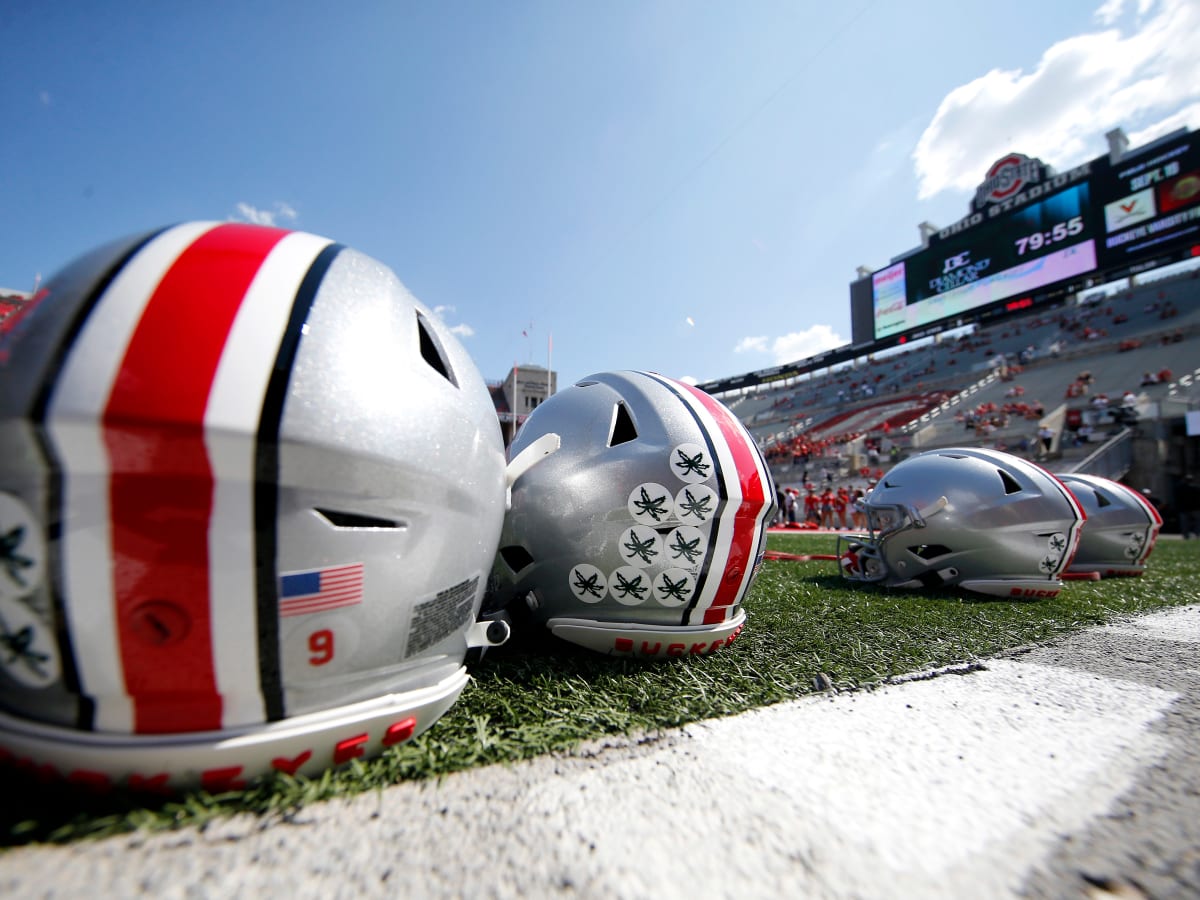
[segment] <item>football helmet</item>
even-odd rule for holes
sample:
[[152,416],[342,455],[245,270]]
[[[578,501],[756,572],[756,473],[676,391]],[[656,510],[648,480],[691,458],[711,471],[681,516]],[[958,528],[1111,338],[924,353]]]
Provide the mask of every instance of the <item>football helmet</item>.
[[1083,507],[1087,515],[1087,524],[1083,531],[1078,550],[1068,571],[1072,573],[1097,573],[1102,577],[1141,575],[1162,526],[1162,517],[1152,504],[1138,492],[1120,483],[1100,476],[1070,473],[1059,476]]
[[961,587],[978,593],[1009,598],[1055,597],[1062,588],[1062,577],[1076,551],[1085,517],[1082,507],[1062,483],[1046,470],[1011,454],[988,449],[952,448],[923,452],[898,463],[861,503],[867,519],[868,534],[839,535],[838,554],[841,573],[850,580],[907,588]]
[[557,637],[606,654],[661,658],[708,654],[734,641],[746,622],[742,603],[761,562],[776,497],[771,477],[757,446],[741,423],[717,400],[689,385],[650,372],[622,371],[592,375],[543,402],[527,419],[510,448],[511,498],[485,607],[488,614],[511,606],[514,620],[527,613]]
[[236,787],[271,770],[309,774],[407,740],[428,728],[465,687],[467,645],[489,643],[475,622],[503,522],[505,457],[496,414],[483,379],[450,331],[380,262],[315,235],[243,224],[189,223],[108,245],[69,265],[7,321],[0,345],[0,758],[75,782],[149,789]]

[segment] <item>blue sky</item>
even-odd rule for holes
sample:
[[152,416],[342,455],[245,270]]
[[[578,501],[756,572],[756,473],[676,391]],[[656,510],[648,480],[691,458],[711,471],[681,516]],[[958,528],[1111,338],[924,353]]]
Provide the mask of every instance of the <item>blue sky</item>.
[[1105,132],[1121,125],[1137,145],[1182,125],[1200,127],[1200,5],[1193,0],[1012,0],[1004,5],[956,0],[716,3],[687,0],[315,4],[307,2],[46,3],[12,0],[0,5],[0,105],[7,137],[0,145],[0,286],[25,290],[89,248],[119,236],[188,219],[264,221],[326,235],[381,259],[458,333],[486,379],[499,380],[515,362],[546,365],[549,336],[561,385],[605,369],[644,368],[703,381],[797,359],[850,341],[848,285],[860,264],[877,267],[918,243],[917,222],[950,223],[966,214],[970,191],[993,161],[1010,150],[1040,157],[1059,170],[1106,152]]

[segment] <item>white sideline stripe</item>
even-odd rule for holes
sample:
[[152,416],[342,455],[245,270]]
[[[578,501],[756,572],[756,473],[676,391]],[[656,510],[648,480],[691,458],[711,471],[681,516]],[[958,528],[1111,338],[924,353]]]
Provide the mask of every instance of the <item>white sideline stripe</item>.
[[1128,621],[1115,623],[1104,627],[1106,632],[1135,635],[1141,637],[1200,644],[1200,607],[1186,607],[1182,608],[1149,614]]
[[[691,740],[670,749],[535,781],[521,810],[521,822],[567,827],[575,834],[606,836],[587,863],[617,884],[638,884],[631,894],[687,893],[752,877],[760,885],[796,883],[796,858],[820,861],[824,886],[835,885],[838,896],[927,895],[1011,896],[1027,873],[1027,863],[1049,851],[1061,834],[1080,829],[1132,785],[1137,772],[1161,758],[1168,743],[1147,729],[1178,695],[1170,692],[1063,668],[991,660],[986,671],[909,683],[833,700],[814,698],[687,727]],[[526,827],[521,839],[536,847],[554,835],[531,835]],[[746,872],[731,872],[731,859],[754,860]],[[604,805],[597,798],[624,795],[623,802]],[[652,872],[629,860],[655,860]],[[698,806],[711,808],[712,815],[692,815]],[[680,830],[680,816],[686,814],[686,839]]]
[[[210,823],[203,833],[140,835],[69,845],[14,848],[5,855],[2,882],[20,894],[51,886],[64,895],[75,889],[117,895],[201,885],[213,894],[352,892],[360,896],[395,896],[397,873],[410,873],[425,897],[548,896],[569,891],[583,897],[1015,897],[1029,873],[1068,835],[1077,835],[1131,787],[1140,772],[1163,759],[1169,740],[1152,728],[1178,695],[1171,691],[1064,667],[1010,660],[988,660],[984,670],[907,682],[857,694],[822,695],[666,732],[656,743],[610,738],[577,753],[460,772],[435,782],[404,783],[378,793],[304,807],[301,827],[265,827],[259,818],[246,816]],[[1162,632],[1165,641],[1200,643],[1200,607],[1191,606],[1118,626]]]

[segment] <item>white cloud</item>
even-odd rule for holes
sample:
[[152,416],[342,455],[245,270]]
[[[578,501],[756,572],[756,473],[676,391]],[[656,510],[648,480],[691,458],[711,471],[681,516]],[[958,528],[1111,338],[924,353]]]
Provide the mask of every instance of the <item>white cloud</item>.
[[743,337],[734,348],[734,352],[738,353],[749,352],[763,353],[767,352],[769,339],[767,336]]
[[766,336],[745,337],[734,347],[734,352],[741,353],[748,352],[771,355],[773,363],[786,363],[809,357],[829,349],[843,346],[849,342],[840,336],[829,325],[817,324],[804,331],[793,332],[770,339]]
[[260,209],[244,202],[238,202],[236,206],[238,218],[249,223],[270,226],[275,226],[285,221],[293,222],[298,218],[298,214],[292,206],[284,202],[276,202],[272,209]]
[[1125,0],[1106,0],[1101,7],[1095,11],[1094,16],[1103,26],[1110,26],[1120,17]]
[[700,383],[696,377],[688,375],[686,375],[677,379],[681,382],[694,386]]
[[446,324],[449,331],[461,338],[465,338],[473,336],[475,332],[471,326],[465,323],[449,326],[447,322],[447,315],[456,313],[456,307],[452,305],[437,305],[432,308],[432,312],[444,324]]
[[[994,69],[947,94],[912,152],[922,200],[948,190],[970,192],[981,180],[989,164],[1013,150],[1040,158],[1060,172],[1104,152],[1103,134],[1115,127],[1124,127],[1132,140],[1135,135],[1167,133],[1166,121],[1196,125],[1195,110],[1200,101],[1200,5],[1193,0],[1139,0],[1139,19],[1125,32],[1115,27],[1066,39],[1048,48],[1033,71]],[[1125,0],[1107,0],[1095,13],[1099,21],[1112,26],[1122,14]]]
[[44,89],[39,92],[39,102],[44,106],[50,106],[52,101],[50,93]]

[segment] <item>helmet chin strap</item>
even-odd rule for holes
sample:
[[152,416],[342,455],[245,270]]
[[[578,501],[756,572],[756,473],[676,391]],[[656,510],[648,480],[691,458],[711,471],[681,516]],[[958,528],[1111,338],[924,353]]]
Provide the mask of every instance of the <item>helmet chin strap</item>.
[[511,509],[511,490],[516,481],[531,468],[546,457],[560,449],[561,445],[561,438],[559,434],[551,432],[541,436],[523,450],[507,464],[505,472],[506,494],[506,509]]

